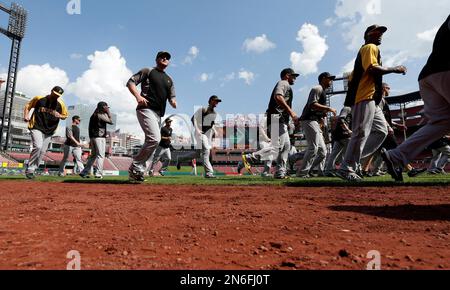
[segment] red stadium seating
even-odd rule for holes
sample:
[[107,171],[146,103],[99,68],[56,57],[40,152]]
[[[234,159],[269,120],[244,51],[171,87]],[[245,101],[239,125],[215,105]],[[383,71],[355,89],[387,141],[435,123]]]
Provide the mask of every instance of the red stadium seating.
[[132,159],[128,157],[112,157],[110,158],[114,165],[121,171],[126,171],[130,168],[132,161]]
[[12,152],[8,154],[10,155],[8,156],[10,156],[15,160],[18,162],[24,162],[25,160],[29,160],[30,156],[30,154],[28,153],[18,153]]
[[104,170],[109,171],[119,171],[119,170],[109,158],[105,158],[104,165]]

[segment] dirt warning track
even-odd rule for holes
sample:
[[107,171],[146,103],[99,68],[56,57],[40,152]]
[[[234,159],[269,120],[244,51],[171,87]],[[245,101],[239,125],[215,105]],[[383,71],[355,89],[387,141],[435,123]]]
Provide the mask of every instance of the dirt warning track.
[[368,252],[375,251],[381,254],[381,269],[450,269],[450,191],[448,187],[360,188],[293,188],[272,186],[264,187],[117,185],[46,183],[18,181],[1,181],[0,201],[0,269],[67,269],[67,252],[74,250],[81,253],[81,269],[174,269],[179,270],[202,269],[208,270],[287,269],[366,269],[369,262]]

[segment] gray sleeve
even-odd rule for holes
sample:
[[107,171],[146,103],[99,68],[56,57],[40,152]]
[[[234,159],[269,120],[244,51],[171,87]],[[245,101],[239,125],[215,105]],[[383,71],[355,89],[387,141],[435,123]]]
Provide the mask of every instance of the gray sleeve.
[[280,81],[277,85],[275,89],[275,96],[277,95],[281,95],[281,96],[285,97],[290,87],[288,83],[283,81]]
[[172,81],[172,85],[170,89],[171,90],[170,95],[170,99],[176,98],[176,92],[173,80]]
[[73,132],[72,127],[68,127],[70,126],[66,127],[66,138],[68,138],[68,139],[73,137]]
[[140,71],[132,76],[127,83],[127,87],[130,83],[134,83],[136,86],[140,84],[144,79],[148,77],[148,76],[151,71],[150,69],[146,68],[141,70]]
[[109,114],[104,113],[106,114],[98,114],[98,116],[99,120],[100,120],[108,124],[113,125],[112,117],[111,119],[108,115]]
[[320,97],[322,93],[319,88],[313,88],[310,93],[308,101],[308,105],[310,106],[314,104],[319,102],[320,98]]
[[194,125],[195,123],[201,130],[203,120],[202,120],[204,109],[205,108],[201,108],[194,114],[193,119],[194,123],[195,121]]

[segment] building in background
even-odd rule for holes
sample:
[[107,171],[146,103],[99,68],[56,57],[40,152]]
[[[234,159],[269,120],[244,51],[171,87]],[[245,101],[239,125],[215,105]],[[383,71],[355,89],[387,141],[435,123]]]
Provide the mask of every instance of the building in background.
[[[24,122],[24,117],[23,115],[25,107],[31,99],[31,98],[20,92],[16,92],[15,94],[12,112],[11,115],[11,124],[10,141],[11,145],[10,147],[12,151],[29,151],[31,147],[31,137],[30,133],[28,129],[28,123]],[[5,97],[5,89],[0,92],[0,117],[3,113],[3,109]]]

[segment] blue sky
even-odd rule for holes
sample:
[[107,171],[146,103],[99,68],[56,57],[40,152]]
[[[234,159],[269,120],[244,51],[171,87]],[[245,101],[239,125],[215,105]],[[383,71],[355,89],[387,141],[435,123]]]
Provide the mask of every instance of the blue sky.
[[[93,103],[103,98],[112,103],[112,108],[122,116],[122,127],[131,130],[136,125],[133,116],[134,99],[123,90],[122,84],[131,72],[154,65],[154,56],[158,50],[168,50],[173,54],[172,65],[167,71],[175,80],[180,110],[168,112],[192,114],[195,105],[203,105],[210,95],[216,94],[225,100],[218,110],[223,113],[262,113],[266,110],[270,94],[283,68],[297,66],[302,73],[295,87],[295,110],[300,113],[311,87],[316,84],[317,75],[323,71],[340,74],[356,55],[357,49],[362,43],[362,33],[368,25],[375,23],[388,25],[390,29],[381,47],[386,63],[407,65],[410,71],[406,77],[389,76],[385,79],[390,82],[396,94],[407,93],[418,89],[417,76],[430,51],[434,31],[446,18],[450,9],[450,0],[438,0],[434,2],[395,0],[338,0],[316,1],[288,0],[284,1],[252,0],[229,1],[209,0],[166,1],[132,0],[127,1],[81,0],[81,15],[69,15],[65,9],[70,0],[16,0],[29,11],[30,17],[26,37],[23,43],[18,89],[32,95],[43,94],[58,81],[67,87],[66,104]],[[0,42],[0,70],[6,72],[10,43],[3,38]],[[295,64],[291,58],[292,53],[302,54],[302,62]],[[3,12],[0,16],[0,24],[6,27],[7,17]],[[249,51],[243,46],[246,39],[253,45]],[[338,98],[333,103],[339,110],[342,100]],[[303,42],[297,39],[299,31],[303,31]],[[188,62],[189,51],[194,47],[194,53]],[[0,1],[8,6],[11,1]],[[269,42],[258,42],[257,37]],[[419,14],[426,9],[427,15]]]

